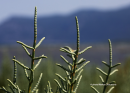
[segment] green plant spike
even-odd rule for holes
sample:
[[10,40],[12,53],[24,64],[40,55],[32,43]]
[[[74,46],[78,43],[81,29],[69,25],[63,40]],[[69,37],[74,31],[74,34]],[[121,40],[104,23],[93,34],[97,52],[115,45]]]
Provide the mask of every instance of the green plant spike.
[[[13,84],[17,85],[16,84],[17,72],[17,65],[15,61],[14,62],[14,71]],[[13,86],[13,91],[16,92],[16,90]],[[14,55],[13,59],[16,59]]]
[[[13,93],[17,92],[16,91],[16,89],[18,93],[24,93],[26,92],[20,89],[19,88],[17,84],[16,86],[16,78],[17,70],[16,63],[20,65],[22,67],[23,67],[25,74],[25,75],[29,82],[28,89],[28,93],[31,93],[31,88],[34,78],[34,71],[39,65],[42,59],[42,58],[46,58],[48,57],[43,55],[39,57],[35,57],[35,50],[42,42],[45,38],[44,36],[40,41],[39,41],[37,45],[36,46],[37,34],[37,7],[35,7],[34,20],[34,38],[33,47],[27,45],[20,41],[17,41],[17,43],[21,44],[23,48],[27,54],[31,59],[31,68],[30,68],[26,66],[22,63],[15,59],[15,55],[13,59],[12,59],[14,62],[14,73],[13,82],[12,82],[8,79],[7,79],[8,81],[11,85],[11,86],[9,85],[10,88]],[[32,90],[32,93],[35,92],[37,93],[38,91],[37,87],[38,87],[39,84],[42,77],[42,74],[41,74],[38,81],[36,85]],[[6,92],[9,93],[11,92],[9,92],[3,87],[1,88],[0,86],[0,90],[1,89]],[[27,48],[32,49],[32,56],[27,49]],[[35,60],[39,60],[35,66],[34,67],[34,62]],[[29,76],[27,70],[31,71],[30,74]],[[11,87],[12,86],[13,86],[13,88]]]
[[[112,47],[110,39],[108,39],[109,45],[109,62],[110,64],[109,65],[104,61],[101,62],[104,64],[109,68],[108,73],[106,73],[102,70],[99,68],[95,68],[102,73],[104,74],[102,75],[106,75],[106,77],[105,82],[101,76],[99,76],[103,84],[105,84],[104,88],[103,89],[103,93],[105,93],[105,91],[107,87],[106,83],[107,84],[113,84],[116,82],[114,81],[110,82],[112,83],[107,83],[108,81],[109,76],[110,76],[116,72],[117,71],[119,70],[117,69],[116,69],[111,72],[112,68],[113,68],[121,64],[122,63],[115,64],[117,65],[112,66]],[[114,87],[113,87],[106,93],[110,93]],[[97,92],[99,91],[96,90],[95,90],[96,89],[92,86],[90,86]]]
[[[35,50],[41,43],[45,38],[45,37],[42,38],[36,46],[37,34],[37,7],[35,7],[34,21],[34,39],[32,51],[32,54],[31,58],[32,56],[31,67],[31,72],[29,81],[28,92],[30,93],[31,92],[31,88],[34,78],[34,71],[38,66],[40,63],[42,58],[47,58],[47,57],[43,55],[39,57],[35,57]],[[34,65],[34,61],[37,60],[39,59],[38,63],[35,65],[35,68]]]
[[[7,79],[9,82],[13,87],[13,88],[8,84],[9,87],[13,93],[16,93],[17,88],[14,86],[16,86],[16,82],[17,70],[17,66],[15,60],[14,62],[14,71],[13,82],[12,82],[8,79]],[[1,88],[0,86],[0,90],[1,89],[6,92],[9,93],[11,92],[7,91],[4,87]],[[12,58],[16,59],[15,56]]]
[[[82,53],[91,48],[93,47],[91,46],[90,46],[84,49],[83,51],[79,52],[80,50],[80,39],[79,26],[77,16],[74,18],[76,19],[77,35],[77,43],[76,50],[74,50],[70,47],[68,46],[62,47],[61,46],[60,51],[67,53],[67,57],[68,55],[71,59],[72,57],[73,63],[74,64],[72,64],[61,55],[61,57],[68,65],[69,69],[64,67],[64,66],[61,65],[56,63],[56,65],[63,69],[66,73],[67,77],[65,77],[65,79],[58,74],[55,74],[59,77],[60,83],[55,79],[54,80],[57,84],[59,88],[60,93],[61,91],[67,93],[65,92],[70,93],[76,93],[76,91],[78,87],[82,77],[82,75],[80,75],[83,70],[82,68],[87,64],[91,61],[89,61],[85,62],[86,60],[82,58],[79,60],[78,59],[78,55],[82,54]],[[77,66],[83,63],[84,61],[85,63],[79,68]],[[78,75],[76,76],[75,77],[75,73],[77,73],[79,71]],[[74,85],[77,83],[77,84],[74,89]],[[78,83],[77,81],[78,77],[79,78]],[[61,86],[60,84],[61,82]]]

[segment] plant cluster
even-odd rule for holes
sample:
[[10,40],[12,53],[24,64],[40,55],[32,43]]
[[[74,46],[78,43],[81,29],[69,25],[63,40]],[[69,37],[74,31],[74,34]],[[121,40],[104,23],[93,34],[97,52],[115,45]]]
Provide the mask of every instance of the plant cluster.
[[[60,57],[65,61],[68,66],[69,67],[65,67],[59,64],[55,64],[58,66],[63,69],[66,74],[66,76],[64,79],[60,74],[56,73],[56,76],[58,76],[60,82],[60,84],[58,80],[54,79],[57,85],[57,90],[54,92],[51,87],[51,85],[49,81],[48,82],[47,88],[45,90],[46,93],[76,93],[78,87],[82,77],[81,72],[82,74],[83,68],[84,66],[90,62],[91,61],[84,62],[86,61],[84,58],[78,59],[79,57],[78,56],[83,53],[87,50],[91,48],[92,48],[92,46],[86,47],[84,50],[80,51],[80,39],[79,26],[77,16],[74,18],[76,19],[77,33],[77,41],[76,50],[74,50],[70,47],[68,46],[62,47],[61,46],[60,51],[67,53],[67,56],[71,58],[72,60],[72,62],[69,62],[66,58],[61,55]],[[42,77],[42,72],[34,88],[32,88],[32,86],[34,79],[34,72],[38,66],[39,66],[41,61],[43,58],[47,58],[48,57],[43,55],[39,57],[35,57],[35,52],[38,47],[42,42],[45,38],[44,36],[36,45],[37,37],[37,7],[35,7],[34,22],[34,38],[33,47],[27,45],[20,41],[17,41],[17,43],[21,44],[23,48],[27,54],[31,59],[31,67],[28,67],[26,66],[15,58],[15,55],[12,60],[14,61],[14,72],[13,81],[12,81],[8,79],[7,80],[9,83],[9,85],[8,85],[11,91],[12,92],[10,92],[4,87],[0,87],[1,90],[5,91],[5,93],[21,93],[25,93],[25,90],[20,89],[18,85],[16,84],[17,76],[17,64],[21,66],[23,69],[25,73],[26,77],[28,81],[28,93],[38,93],[38,86],[40,82]],[[107,85],[111,84],[115,84],[115,81],[113,81],[109,83],[108,82],[109,77],[119,69],[116,69],[112,71],[113,68],[121,64],[122,63],[119,63],[113,66],[112,63],[112,47],[110,39],[108,39],[109,43],[109,63],[111,64],[108,64],[104,61],[102,61],[103,63],[104,64],[109,68],[108,73],[105,72],[99,68],[96,69],[102,73],[102,74],[106,76],[106,77],[105,81],[102,77],[103,76],[99,76],[101,80],[102,84],[104,84],[103,92],[102,93],[105,93],[106,91]],[[92,88],[96,93],[100,93],[94,86],[91,86]],[[107,93],[110,93],[114,87],[111,87]],[[32,54],[29,53],[28,49],[30,49],[32,50]],[[35,63],[37,64],[35,66],[34,63],[37,59],[39,61]],[[83,62],[84,64],[78,68],[78,66],[82,64]],[[30,70],[30,74],[28,73]]]

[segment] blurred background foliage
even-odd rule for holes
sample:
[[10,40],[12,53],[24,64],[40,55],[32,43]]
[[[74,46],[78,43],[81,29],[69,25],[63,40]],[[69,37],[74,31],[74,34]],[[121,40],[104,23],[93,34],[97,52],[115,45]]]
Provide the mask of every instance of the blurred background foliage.
[[[53,58],[50,52],[49,52],[45,54],[48,58],[47,59],[43,59],[41,63],[35,71],[34,76],[34,82],[32,88],[34,87],[34,86],[37,82],[41,72],[42,74],[43,72],[43,76],[41,80],[40,84],[38,88],[39,89],[39,93],[45,93],[44,90],[48,84],[48,81],[50,81],[53,91],[55,92],[57,85],[54,80],[55,79],[56,79],[60,82],[58,78],[55,74],[56,73],[57,73],[64,77],[66,76],[65,72],[60,67],[56,66],[55,62],[56,63],[60,63],[61,64],[61,62],[54,59]],[[27,66],[30,67],[30,61],[32,60],[25,58],[28,57],[28,56],[21,51],[21,47],[13,48],[5,47],[0,50],[1,54],[1,58],[0,73],[0,87],[4,86],[7,90],[10,90],[8,86],[9,83],[8,83],[7,79],[10,79],[12,82],[13,74],[13,63],[14,63],[11,59],[14,57],[12,56],[16,56],[16,59],[23,63]],[[80,84],[78,88],[77,93],[95,93],[91,87],[90,88],[90,84],[101,84],[101,79],[100,81],[99,75],[100,75],[104,78],[103,74],[96,70],[96,67],[98,67],[102,69],[103,71],[107,72],[108,70],[105,65],[101,66],[100,64],[94,64],[90,59],[90,63],[85,66],[83,71],[82,74],[83,77],[82,78]],[[125,63],[123,64],[122,64],[116,68],[112,69],[119,69],[119,71],[114,74],[109,78],[109,82],[114,81],[116,81],[116,85],[112,92],[110,93],[130,93],[130,56],[128,56],[122,63]],[[18,84],[21,90],[25,89],[27,93],[28,81],[25,76],[23,68],[17,64],[17,86]],[[103,87],[104,86],[93,86],[102,93]],[[46,49],[42,48],[42,50],[36,50],[36,56],[39,56],[42,55],[37,53],[41,51]],[[63,63],[62,64],[63,65],[67,68],[67,64],[62,60]],[[9,53],[9,49],[10,51],[17,50],[14,54],[10,52]],[[120,62],[113,62],[113,65],[117,63],[121,63]],[[110,85],[107,89],[107,90],[110,89],[111,86]],[[67,59],[69,58],[67,56],[63,56]],[[0,93],[4,93],[4,92],[0,90]],[[52,48],[55,49],[55,47]],[[38,61],[34,62],[37,63],[37,62]],[[107,63],[109,62],[107,61],[106,61]],[[100,62],[101,64],[103,63],[101,62]],[[60,54],[59,57],[60,59]],[[44,54],[44,52],[42,53]],[[86,61],[88,61],[87,59]],[[46,50],[47,52],[47,49]]]

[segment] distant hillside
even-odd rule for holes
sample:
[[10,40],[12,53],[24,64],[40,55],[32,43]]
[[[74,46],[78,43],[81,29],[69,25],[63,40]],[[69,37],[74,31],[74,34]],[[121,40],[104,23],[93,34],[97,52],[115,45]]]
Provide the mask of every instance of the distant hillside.
[[[80,34],[81,38],[81,43],[89,43],[107,42],[107,39],[111,39],[114,42],[120,42],[118,41],[126,42],[130,42],[130,7],[128,7],[126,8],[114,11],[110,11],[104,12],[105,11],[83,10],[79,11],[74,13],[67,16],[63,16],[55,15],[57,16],[44,17],[38,18],[37,23],[38,21],[38,42],[42,37],[46,37],[46,39],[42,42],[51,44],[62,43],[75,43],[76,41],[76,27],[75,16],[77,16],[78,17]],[[33,18],[18,17],[14,16],[2,24],[0,26],[0,44],[16,44],[16,41],[21,41],[25,43],[29,43],[30,41],[31,45],[33,41],[34,27],[33,23]]]

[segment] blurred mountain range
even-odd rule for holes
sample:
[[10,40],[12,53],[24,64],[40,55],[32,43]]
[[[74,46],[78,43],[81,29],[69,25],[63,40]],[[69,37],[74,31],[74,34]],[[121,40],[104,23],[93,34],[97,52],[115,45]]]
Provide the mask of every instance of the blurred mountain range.
[[[43,40],[44,44],[51,44],[64,43],[68,43],[75,44],[76,42],[76,25],[75,16],[79,17],[78,18],[79,23],[80,37],[81,43],[95,43],[104,42],[108,43],[107,39],[111,39],[112,42],[130,42],[130,7],[125,7],[125,8],[117,10],[108,11],[90,10],[81,10],[66,16],[60,15],[51,16],[45,17],[38,17],[37,22],[38,36],[37,40],[39,41],[42,37],[46,37],[44,41]],[[0,44],[16,44],[16,41],[22,41],[22,42],[31,44],[33,43],[34,27],[34,20],[33,18],[13,16],[8,20],[4,22],[0,25]]]

